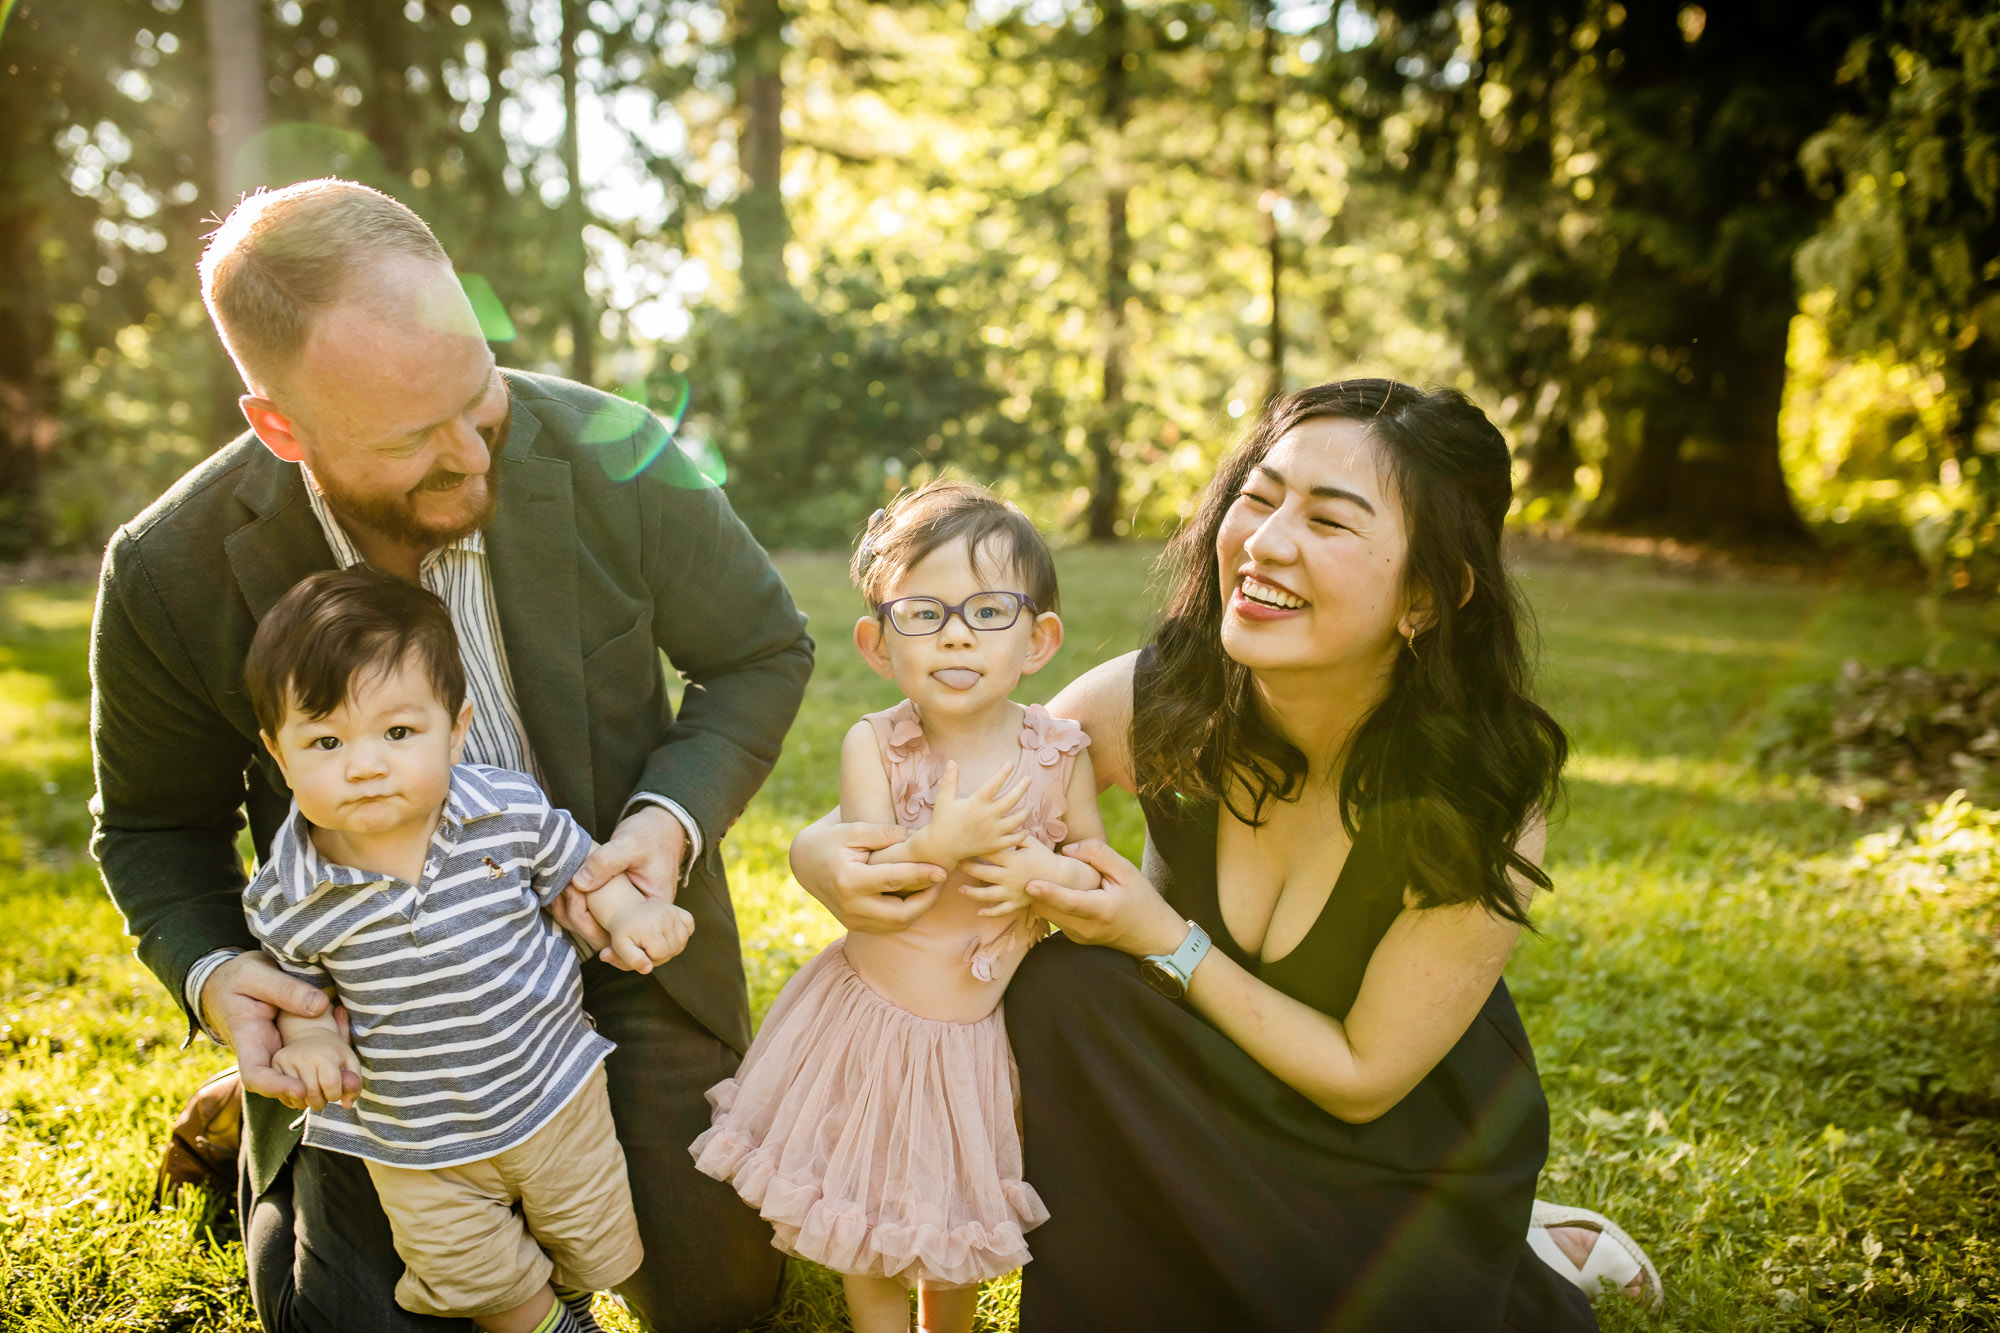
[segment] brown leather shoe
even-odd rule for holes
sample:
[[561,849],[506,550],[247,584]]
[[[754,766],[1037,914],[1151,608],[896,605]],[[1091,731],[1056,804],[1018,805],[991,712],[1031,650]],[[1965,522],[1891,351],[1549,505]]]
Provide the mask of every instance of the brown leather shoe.
[[243,1099],[238,1071],[233,1067],[217,1073],[202,1084],[173,1123],[170,1141],[161,1159],[157,1175],[155,1202],[174,1196],[183,1184],[197,1184],[216,1190],[225,1198],[234,1198],[242,1122]]

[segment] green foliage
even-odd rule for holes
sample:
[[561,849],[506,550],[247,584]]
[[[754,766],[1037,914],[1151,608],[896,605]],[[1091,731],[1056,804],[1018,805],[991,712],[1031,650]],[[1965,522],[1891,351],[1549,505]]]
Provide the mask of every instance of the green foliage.
[[1849,482],[1891,476],[1905,482],[1919,552],[1947,587],[2000,588],[2000,434],[1988,423],[2000,370],[2000,14],[1955,0],[1909,0],[1890,6],[1891,23],[1856,42],[1842,70],[1842,81],[1863,95],[1863,109],[1841,114],[1807,144],[1804,161],[1817,182],[1838,193],[1830,222],[1799,254],[1800,275],[1823,292],[1816,311],[1834,348],[1857,359],[1904,363],[1935,384],[1895,447],[1895,467],[1885,468],[1863,448],[1821,452],[1825,469]]
[[[0,52],[0,122],[8,127],[9,149],[0,159],[0,399],[0,558],[18,557],[25,548],[102,538],[105,522],[121,520],[206,449],[220,363],[193,293],[190,253],[203,227],[199,176],[207,155],[201,115],[186,83],[205,43],[199,10],[127,0],[78,7],[30,0],[12,14]],[[67,463],[86,452],[93,458],[92,475],[60,482]]]
[[2000,805],[2000,678],[1971,671],[1940,672],[1917,666],[1869,668],[1850,660],[1832,682],[1815,682],[1793,691],[1768,721],[1759,742],[1760,758],[1767,764],[1806,768],[1831,783],[1837,800],[1853,809],[1894,804],[1966,790],[1985,804]]
[[686,352],[675,355],[700,387],[692,409],[694,431],[708,435],[728,462],[730,498],[766,545],[836,548],[849,545],[863,520],[901,485],[957,463],[982,479],[1027,475],[1028,432],[1003,410],[1004,391],[987,380],[972,320],[937,303],[937,292],[949,278],[913,278],[891,293],[873,277],[872,266],[843,274],[821,269],[811,290],[816,305],[797,297],[740,313],[710,309],[697,321]]
[[[695,431],[727,458],[742,511],[769,540],[835,545],[897,480],[950,465],[1003,484],[1056,526],[1157,534],[1179,520],[1210,463],[1279,373],[1289,386],[1365,371],[1471,389],[1517,440],[1532,518],[1766,535],[1797,531],[1787,480],[1812,522],[1912,536],[1948,585],[2000,586],[1983,418],[1993,283],[1993,19],[1963,0],[1764,7],[1556,0],[1533,3],[1198,4],[1175,0],[1063,4],[647,0],[477,5],[359,0],[257,3],[266,124],[241,160],[218,163],[203,6],[144,0],[82,6],[24,0],[7,28],[5,109],[22,149],[0,166],[0,268],[0,557],[38,545],[86,548],[239,425],[233,374],[204,325],[192,278],[204,215],[228,206],[217,180],[278,183],[333,170],[388,189],[428,218],[464,271],[490,282],[516,333],[503,358],[616,386],[677,366],[694,381]],[[1795,250],[1820,227],[1801,260],[1817,351],[1794,344],[1782,471],[1777,450]],[[582,135],[584,183],[574,187],[564,145]],[[572,92],[581,106],[575,135],[555,112]]]
[[[1853,869],[1878,880],[1885,890],[1926,903],[1923,910],[1955,937],[1954,943],[1970,951],[1975,976],[1982,965],[1989,985],[2000,985],[2000,810],[1974,805],[1962,791],[1927,806],[1924,817],[1909,828],[1901,824],[1858,841]],[[1936,1104],[1947,1114],[1977,1109],[1982,1101],[1978,1088],[1940,1089]],[[1987,1097],[1984,1112],[2000,1112],[2000,1098]]]

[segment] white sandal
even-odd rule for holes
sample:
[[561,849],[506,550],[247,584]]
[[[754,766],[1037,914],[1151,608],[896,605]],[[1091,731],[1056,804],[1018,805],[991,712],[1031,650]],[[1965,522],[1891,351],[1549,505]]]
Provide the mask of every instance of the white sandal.
[[[1606,1283],[1622,1293],[1634,1277],[1644,1276],[1642,1299],[1649,1311],[1658,1312],[1663,1302],[1663,1286],[1657,1269],[1641,1247],[1625,1232],[1603,1215],[1592,1210],[1548,1203],[1538,1199],[1534,1202],[1527,1242],[1538,1257],[1595,1303]],[[1582,1266],[1575,1264],[1548,1233],[1548,1227],[1571,1226],[1597,1232],[1599,1237]]]

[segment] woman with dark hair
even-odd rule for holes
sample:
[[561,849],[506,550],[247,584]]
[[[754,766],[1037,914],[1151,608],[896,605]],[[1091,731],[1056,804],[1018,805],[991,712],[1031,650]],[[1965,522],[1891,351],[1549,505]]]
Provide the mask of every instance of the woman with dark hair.
[[[1526,1034],[1500,977],[1536,890],[1550,885],[1538,862],[1567,747],[1561,728],[1528,694],[1520,606],[1499,552],[1512,481],[1504,438],[1462,394],[1354,379],[1278,398],[1219,471],[1168,552],[1168,606],[1152,647],[1095,667],[1050,704],[1088,730],[1099,779],[1137,792],[1148,821],[1143,871],[1098,842],[1069,849],[1102,874],[1097,891],[1031,885],[1042,912],[1064,932],[1025,960],[1004,1008],[1022,1081],[1028,1176],[1051,1210],[1023,1276],[1023,1330],[1115,1328],[1437,1330],[1594,1328],[1587,1300],[1526,1244],[1549,1119]],[[895,908],[870,913],[850,849],[819,827],[794,845],[799,878],[853,928],[894,928]],[[1564,1235],[1552,1262],[1599,1244],[1598,1264],[1631,1243],[1612,1227],[1602,1236]]]

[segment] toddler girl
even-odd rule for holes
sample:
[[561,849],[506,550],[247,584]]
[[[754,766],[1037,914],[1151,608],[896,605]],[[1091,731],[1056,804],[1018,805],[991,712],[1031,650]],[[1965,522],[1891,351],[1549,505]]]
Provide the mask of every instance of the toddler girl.
[[[999,1007],[1008,980],[1042,929],[1023,890],[1031,878],[1095,888],[1097,873],[1053,849],[1067,842],[1104,836],[1082,729],[1009,697],[1021,677],[1044,667],[1062,642],[1054,564],[1027,517],[980,486],[942,480],[905,495],[872,519],[852,563],[853,578],[873,613],[856,622],[855,645],[872,667],[900,687],[904,702],[860,720],[846,736],[841,757],[841,820],[902,825],[910,837],[872,859],[931,862],[951,872],[933,907],[902,933],[846,936],[806,964],[779,995],[736,1076],[710,1090],[714,1124],[691,1145],[701,1171],[728,1182],[775,1227],[777,1247],[839,1271],[858,1333],[908,1330],[908,1290],[920,1288],[920,1324],[929,1333],[970,1329],[978,1284],[1028,1260],[1023,1234],[1048,1216],[1022,1171],[1013,1064]],[[966,859],[997,862],[1009,899],[985,909],[958,891]]]

